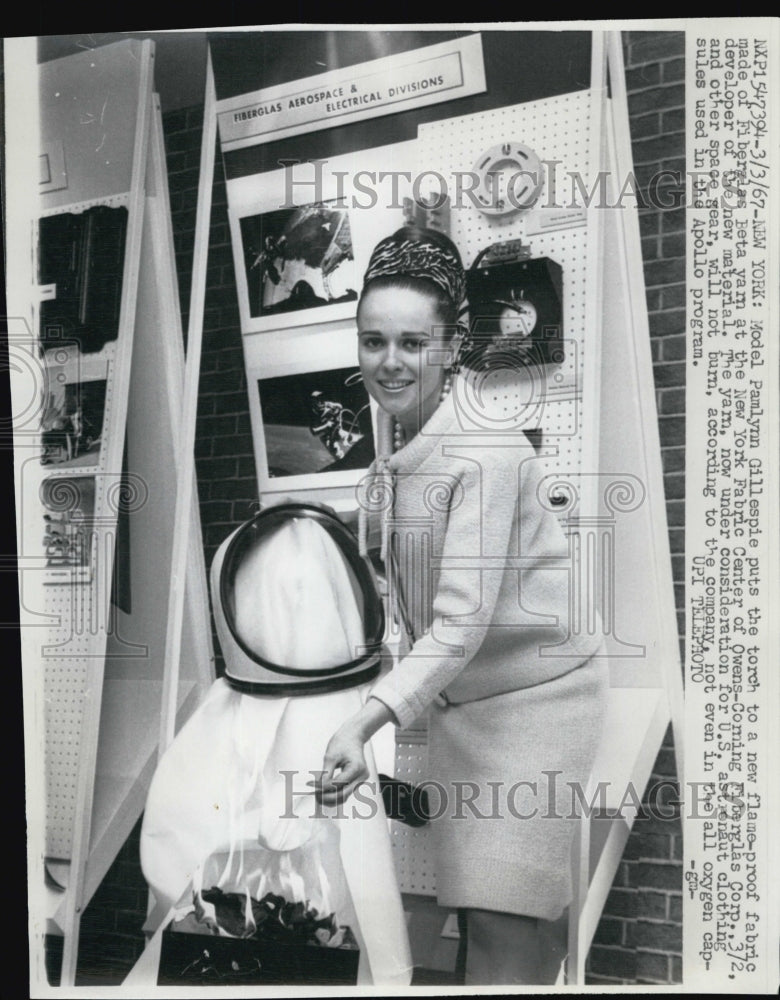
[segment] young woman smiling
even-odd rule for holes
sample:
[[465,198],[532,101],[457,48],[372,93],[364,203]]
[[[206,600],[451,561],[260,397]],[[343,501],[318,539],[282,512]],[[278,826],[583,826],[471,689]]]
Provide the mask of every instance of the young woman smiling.
[[[368,519],[379,522],[394,614],[405,634],[396,666],[376,683],[362,710],[340,727],[329,742],[318,795],[328,806],[344,801],[367,775],[363,744],[385,723],[407,726],[425,712],[428,716],[429,776],[442,792],[431,827],[439,905],[460,910],[467,928],[466,984],[538,984],[554,981],[560,959],[548,946],[550,926],[571,899],[570,850],[575,821],[571,811],[571,785],[585,787],[600,734],[607,677],[598,634],[577,634],[571,626],[568,544],[555,516],[539,503],[541,472],[531,444],[520,429],[493,431],[488,401],[451,370],[458,345],[457,321],[466,282],[458,250],[442,233],[406,227],[377,244],[367,270],[357,313],[359,362],[365,386],[379,406],[376,459],[359,489],[361,542],[365,551]],[[474,400],[487,408],[474,413]]]

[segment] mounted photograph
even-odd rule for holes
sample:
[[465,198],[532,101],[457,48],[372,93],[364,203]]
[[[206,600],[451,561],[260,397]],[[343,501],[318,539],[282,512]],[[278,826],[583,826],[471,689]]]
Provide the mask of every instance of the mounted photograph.
[[49,388],[42,423],[42,436],[43,448],[41,459],[42,465],[55,465],[64,468],[98,465],[104,418],[107,381],[102,379],[78,383],[62,383],[57,381]]
[[42,482],[41,497],[44,509],[42,542],[45,554],[46,582],[59,584],[68,583],[77,584],[87,582],[90,577],[90,561],[95,501],[95,481],[93,477],[66,478],[62,477],[51,477]]
[[306,475],[350,469],[367,469],[374,457],[374,450],[369,398],[357,368],[341,368],[333,370],[297,374],[258,380],[257,385],[261,407],[269,478]]
[[354,258],[349,213],[334,200],[270,212],[240,219],[240,225],[249,303],[250,316],[257,317],[294,312],[357,300],[359,281]]

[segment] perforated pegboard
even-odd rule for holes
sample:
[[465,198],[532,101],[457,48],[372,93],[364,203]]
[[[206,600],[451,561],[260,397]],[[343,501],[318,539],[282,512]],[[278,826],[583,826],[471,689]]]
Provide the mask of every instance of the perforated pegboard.
[[[34,609],[49,621],[40,631],[40,655],[44,666],[46,799],[47,803],[46,854],[63,860],[71,857],[74,821],[79,807],[77,789],[80,748],[84,740],[85,709],[89,704],[92,717],[99,710],[100,684],[91,691],[88,679],[104,661],[110,625],[110,596],[117,518],[121,506],[132,511],[135,491],[133,476],[124,481],[119,466],[125,433],[126,381],[117,379],[118,347],[122,344],[122,364],[128,364],[132,332],[123,316],[117,340],[107,342],[100,351],[80,354],[76,342],[64,340],[44,353],[47,384],[41,390],[48,393],[58,383],[81,385],[100,378],[106,381],[99,451],[85,454],[83,460],[42,464],[40,458],[25,465],[24,555],[38,556],[40,572],[28,575],[40,578],[28,587]],[[43,534],[63,531],[63,538],[72,539],[68,525],[44,529],[44,516],[50,517],[49,526],[78,508],[85,524],[88,543],[85,567],[62,565],[55,569]],[[41,215],[82,212],[97,205],[127,209],[130,195],[124,193],[51,208]]]
[[[58,470],[47,466],[42,479],[50,503],[43,510],[55,511],[83,501],[83,497],[93,495],[87,578],[67,583],[47,582],[37,590],[50,623],[41,633],[41,656],[44,664],[46,797],[47,801],[46,852],[49,857],[70,858],[77,798],[76,789],[85,704],[88,697],[99,697],[99,691],[89,691],[90,668],[103,661],[109,628],[111,573],[118,510],[121,502],[132,508],[132,501],[119,473],[107,469],[106,448],[101,448],[97,463],[88,467]],[[107,372],[104,426],[112,433],[124,437],[124,427],[111,417],[115,407],[113,367],[111,363]],[[43,533],[43,521],[31,518],[26,530]],[[40,540],[32,537],[29,544],[34,545]]]
[[86,668],[84,663],[67,664],[60,662],[49,662],[45,670],[45,761],[47,816],[46,852],[49,857],[67,859],[71,856],[73,819],[77,803],[77,779],[84,699],[86,687]]
[[[531,257],[548,257],[561,265],[563,280],[563,333],[566,357],[559,367],[530,372],[533,391],[529,398],[529,372],[522,379],[504,368],[483,376],[481,390],[509,414],[525,413],[524,426],[542,430],[540,453],[547,474],[578,474],[582,465],[584,405],[596,405],[595,401],[583,399],[583,377],[588,361],[588,344],[600,331],[586,329],[588,308],[588,257],[590,238],[587,223],[535,232],[547,205],[572,203],[571,189],[550,193],[551,168],[546,167],[545,181],[535,209],[520,211],[503,218],[484,215],[462,198],[465,207],[452,206],[450,233],[468,269],[482,250],[493,243],[519,239],[531,248]],[[452,196],[458,190],[457,173],[471,171],[480,154],[502,142],[518,142],[535,150],[543,161],[555,161],[555,183],[571,184],[570,175],[579,172],[589,192],[598,167],[599,150],[592,139],[592,100],[589,90],[423,125],[418,129],[418,171],[436,171],[443,177]],[[414,829],[393,821],[393,845],[399,882],[402,892],[436,895],[435,874],[427,827]],[[423,733],[418,743],[397,742],[396,777],[414,784],[426,777],[427,749]],[[433,180],[430,192],[441,190]],[[548,216],[545,225],[556,221]]]
[[80,214],[94,207],[127,208],[129,201],[129,193],[125,192],[119,194],[92,199],[62,205],[47,209],[40,213],[41,218],[65,214]]
[[[578,172],[590,192],[598,150],[591,148],[591,92],[580,92],[423,125],[418,130],[418,171],[429,171],[431,193],[442,190],[432,171],[441,174],[455,203],[451,211],[451,234],[468,268],[481,250],[494,243],[517,239],[530,246],[533,257],[547,256],[561,265],[563,276],[563,302],[565,358],[561,367],[534,375],[540,384],[541,403],[536,424],[542,429],[546,471],[576,473],[580,467],[583,369],[587,363],[586,322],[588,228],[586,224],[529,234],[542,216],[554,210],[546,206],[572,205],[572,176]],[[544,184],[535,208],[502,217],[486,216],[471,204],[458,175],[471,171],[480,155],[497,144],[512,141],[531,147],[543,161]],[[499,383],[503,394],[511,394],[512,375],[503,373],[489,376]],[[516,398],[517,410],[522,400],[519,392]]]
[[[113,555],[120,506],[133,510],[133,484],[123,484],[121,469],[132,338],[132,307],[138,264],[143,179],[146,171],[145,140],[146,118],[137,111],[150,105],[152,45],[133,41],[44,64],[41,77],[41,148],[60,164],[56,186],[42,195],[39,217],[82,213],[97,206],[128,210],[122,308],[117,339],[80,358],[71,342],[53,345],[45,352],[48,378],[78,383],[97,379],[95,364],[105,363],[106,390],[100,452],[82,462],[26,463],[21,488],[24,500],[21,560],[26,564],[22,588],[28,612],[40,621],[39,637],[45,707],[46,855],[60,859],[72,858],[74,831],[79,819],[79,769],[82,750],[99,716],[103,667],[110,628]],[[89,538],[87,566],[69,566],[80,529],[68,524],[68,511],[77,510]],[[53,538],[64,548],[55,550]]]
[[[435,872],[430,844],[428,827],[414,827],[392,820],[391,827],[393,854],[400,891],[419,895],[436,896]],[[396,778],[418,786],[427,776],[427,745],[423,742],[408,743],[399,738],[396,745]]]
[[[41,632],[41,656],[44,668],[45,726],[45,762],[47,814],[46,831],[46,852],[49,857],[67,859],[71,855],[74,820],[77,807],[76,790],[85,701],[90,692],[88,678],[91,665],[103,661],[108,624],[105,617],[108,611],[105,589],[111,580],[97,575],[96,566],[104,567],[103,560],[97,560],[97,546],[106,540],[106,531],[93,531],[89,580],[71,585],[47,584],[41,588],[44,612],[51,617],[51,624]],[[95,510],[99,511],[104,501],[96,491]],[[99,690],[91,693],[99,698]],[[60,480],[69,482],[63,475]]]

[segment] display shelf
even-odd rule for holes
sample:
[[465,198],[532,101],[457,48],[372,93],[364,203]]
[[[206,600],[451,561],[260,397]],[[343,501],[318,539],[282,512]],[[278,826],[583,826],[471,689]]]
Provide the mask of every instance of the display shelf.
[[[64,938],[61,986],[74,985],[81,916],[142,813],[166,730],[184,724],[214,676],[202,537],[197,505],[175,517],[176,477],[180,462],[184,351],[161,113],[153,87],[154,43],[128,40],[42,65],[40,74],[42,147],[62,168],[24,231],[40,233],[39,219],[107,204],[126,208],[127,220],[117,334],[102,350],[84,340],[75,358],[59,347],[46,352],[52,381],[67,361],[85,383],[93,381],[96,358],[104,365],[106,389],[99,456],[91,467],[41,470],[31,461],[21,482],[24,551],[35,551],[33,539],[41,534],[37,477],[52,475],[65,487],[78,475],[80,505],[94,494],[91,561],[83,580],[58,582],[36,591],[50,619],[37,650],[29,676],[43,687],[33,693],[45,707],[45,844],[32,846],[37,858],[48,856],[45,892],[31,898],[32,923]],[[173,581],[184,619],[178,652],[184,664],[173,679],[164,643],[171,585],[171,542],[175,527],[187,552],[187,566]],[[94,256],[64,254],[77,262],[76,284],[93,275]],[[59,240],[51,254],[67,251],[70,226],[53,226]],[[33,292],[32,312],[55,294],[48,284]],[[21,622],[40,627],[34,601]],[[112,589],[115,541],[118,573]]]

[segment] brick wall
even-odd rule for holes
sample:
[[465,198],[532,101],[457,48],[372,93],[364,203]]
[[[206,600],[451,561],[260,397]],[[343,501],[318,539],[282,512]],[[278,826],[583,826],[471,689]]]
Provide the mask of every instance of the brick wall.
[[[139,820],[85,910],[81,918],[79,947],[75,982],[75,986],[118,986],[131,970],[144,948],[143,924],[146,916],[148,888],[140,867],[139,844],[141,821]],[[46,966],[49,983],[58,984],[62,957],[62,937],[46,936]]]
[[[220,542],[255,510],[257,491],[224,181],[217,157],[212,214],[196,444],[198,486],[207,566]],[[589,957],[588,984],[673,983],[681,981],[681,841],[679,820],[658,820],[646,798],[646,808],[635,823]],[[685,364],[684,357],[685,249],[684,210],[647,208],[639,212],[670,535],[674,566],[680,635],[683,631],[684,435]],[[636,180],[645,187],[660,169],[684,171],[684,69],[682,33],[627,32],[624,41]],[[118,970],[129,967],[141,944],[146,901],[142,881],[139,889],[138,826],[84,915],[83,951],[88,955],[109,947]],[[166,114],[164,125],[179,283],[186,333],[196,206],[202,109],[194,108]],[[669,733],[653,769],[650,787],[666,781],[664,802],[669,813],[669,781],[674,779],[674,753]],[[660,200],[673,202],[674,185],[663,185]],[[131,890],[138,906],[133,910]]]
[[[195,452],[206,564],[208,568],[218,546],[234,527],[246,521],[257,509],[257,486],[236,288],[227,214],[226,189],[220,159],[217,153],[212,208]],[[176,251],[185,336],[188,316],[202,122],[202,108],[194,108],[166,115],[164,125]],[[218,671],[222,669],[221,655],[215,638]]]

